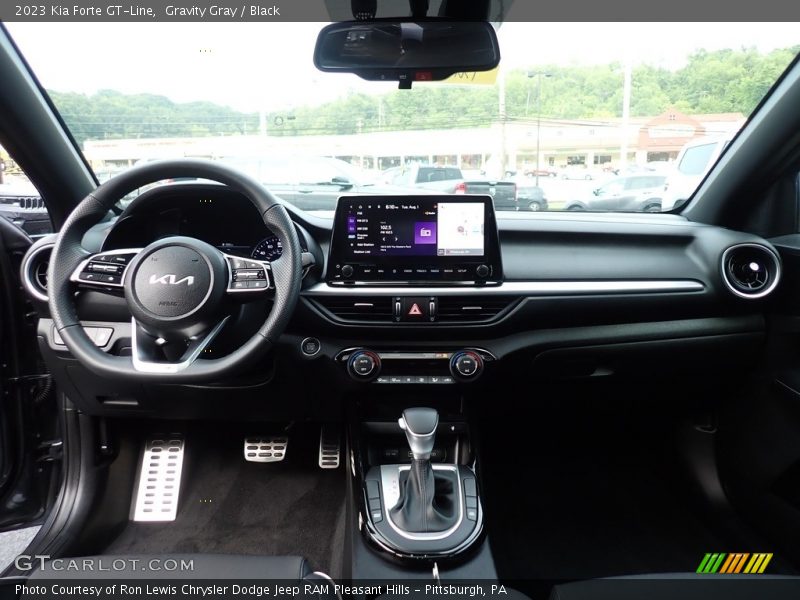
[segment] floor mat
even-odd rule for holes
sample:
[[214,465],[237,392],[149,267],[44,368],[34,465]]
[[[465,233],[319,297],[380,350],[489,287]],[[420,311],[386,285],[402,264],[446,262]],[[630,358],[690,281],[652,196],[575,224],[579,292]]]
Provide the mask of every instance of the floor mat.
[[188,434],[180,501],[176,521],[168,523],[129,523],[122,532],[105,550],[106,554],[145,554],[186,552],[273,555],[298,555],[306,557],[315,569],[331,573],[333,549],[341,546],[339,522],[344,508],[345,492],[344,468],[323,470],[316,466],[319,429],[310,428],[306,431],[292,431],[285,461],[278,463],[247,463],[242,456],[242,435],[228,431],[201,431]]
[[749,537],[746,526],[732,534],[729,522],[722,530],[689,491],[690,485],[678,465],[672,426],[657,414],[594,414],[575,408],[569,412],[561,409],[493,427],[488,422],[482,445],[482,470],[490,541],[500,577],[509,580],[558,581],[633,574],[695,571],[706,552],[739,552],[772,551],[762,546],[763,541]]

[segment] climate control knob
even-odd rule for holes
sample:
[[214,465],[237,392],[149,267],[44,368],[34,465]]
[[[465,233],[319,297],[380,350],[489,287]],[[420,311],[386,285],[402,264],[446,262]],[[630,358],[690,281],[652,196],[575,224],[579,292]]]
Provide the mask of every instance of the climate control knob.
[[479,354],[473,351],[467,350],[457,352],[451,357],[450,364],[450,369],[451,373],[455,378],[463,381],[474,380],[481,374],[484,364],[483,360]]
[[361,381],[368,381],[377,376],[380,371],[381,363],[379,356],[374,352],[367,350],[356,350],[350,357],[347,363],[348,372],[352,378]]

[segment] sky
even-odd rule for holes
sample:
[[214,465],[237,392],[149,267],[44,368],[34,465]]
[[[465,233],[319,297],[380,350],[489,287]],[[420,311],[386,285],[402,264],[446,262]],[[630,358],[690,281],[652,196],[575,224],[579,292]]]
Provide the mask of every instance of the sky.
[[[101,89],[112,89],[125,93],[151,93],[164,95],[176,102],[206,100],[244,111],[275,110],[328,101],[351,90],[373,93],[392,90],[397,84],[365,82],[352,75],[321,73],[312,64],[313,46],[321,23],[5,23],[43,85],[50,90],[91,94]],[[591,65],[625,60],[676,69],[684,64],[688,55],[695,50],[752,47],[765,51],[800,44],[800,30],[796,23],[504,23],[498,31],[502,58],[501,68],[508,69],[548,64],[567,65]]]

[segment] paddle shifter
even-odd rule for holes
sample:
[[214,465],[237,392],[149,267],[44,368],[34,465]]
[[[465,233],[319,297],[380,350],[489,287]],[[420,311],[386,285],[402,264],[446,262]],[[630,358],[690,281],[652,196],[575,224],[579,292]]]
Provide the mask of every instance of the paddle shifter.
[[405,410],[398,423],[405,432],[413,457],[410,469],[400,475],[400,496],[398,502],[390,511],[391,517],[396,525],[407,532],[417,532],[432,533],[447,530],[456,523],[458,509],[458,476],[452,472],[434,472],[430,458],[434,447],[436,430],[438,423],[438,412],[430,408],[410,408]]

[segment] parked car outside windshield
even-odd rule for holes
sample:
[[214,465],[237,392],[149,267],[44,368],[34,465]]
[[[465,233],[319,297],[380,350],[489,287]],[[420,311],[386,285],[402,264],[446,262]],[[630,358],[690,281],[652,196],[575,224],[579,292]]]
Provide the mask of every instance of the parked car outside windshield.
[[567,210],[572,211],[586,210],[590,211],[637,212],[661,212],[663,188],[667,176],[654,174],[625,176],[614,178],[592,191],[590,195],[583,198],[574,200],[569,203]]

